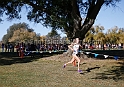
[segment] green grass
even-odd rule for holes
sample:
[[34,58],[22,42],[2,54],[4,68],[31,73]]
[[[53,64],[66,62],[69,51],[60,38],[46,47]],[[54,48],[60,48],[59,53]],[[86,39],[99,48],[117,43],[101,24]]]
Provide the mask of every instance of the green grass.
[[[62,68],[63,64],[69,60],[71,59],[68,57],[64,57],[60,55],[55,55],[57,56],[53,56],[44,58],[38,58],[29,62],[29,59],[31,58],[20,59],[18,58],[18,61],[24,61],[26,62],[13,62],[9,64],[4,64],[0,65],[0,87],[124,87],[124,82],[123,84],[124,76],[124,61],[122,60],[115,61],[114,59],[99,60],[91,59],[81,59],[81,65],[80,63],[81,69],[82,71],[83,69],[83,73],[78,73],[77,71],[77,67],[72,66],[72,64],[68,65],[65,69]],[[17,61],[17,60],[13,60],[16,61]]]

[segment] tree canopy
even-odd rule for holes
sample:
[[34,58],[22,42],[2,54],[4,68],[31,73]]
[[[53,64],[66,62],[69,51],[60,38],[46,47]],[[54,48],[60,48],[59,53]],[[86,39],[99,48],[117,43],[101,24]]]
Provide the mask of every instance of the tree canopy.
[[20,19],[21,18],[21,14],[20,13],[23,8],[26,8],[28,13],[27,16],[27,18],[31,21],[35,22],[36,23],[41,23],[45,26],[47,27],[49,26],[55,29],[60,29],[64,31],[67,35],[70,38],[79,37],[80,39],[84,39],[85,37],[85,35],[92,26],[93,25],[98,14],[100,10],[103,5],[109,6],[111,5],[115,6],[117,1],[118,2],[121,0],[0,0],[0,18],[1,16],[1,19],[4,14],[7,15],[9,20],[13,19],[14,18]]
[[109,31],[105,32],[107,33],[103,32],[104,28],[103,26],[97,25],[96,26],[92,26],[92,28],[87,32],[85,36],[86,38],[85,37],[85,42],[99,41],[103,44],[109,44],[107,43],[112,44],[117,44],[124,43],[124,28],[119,28],[116,26],[110,29],[107,30]]
[[30,28],[28,24],[24,23],[16,23],[18,24],[14,24],[7,29],[7,34],[4,35],[2,39],[2,40],[4,43],[11,42],[24,42],[26,40],[32,40],[30,39],[38,40],[40,37],[40,35],[35,33],[33,29]]
[[56,30],[52,29],[51,32],[50,32],[45,36],[48,37],[61,37],[59,33],[58,35],[58,32]]

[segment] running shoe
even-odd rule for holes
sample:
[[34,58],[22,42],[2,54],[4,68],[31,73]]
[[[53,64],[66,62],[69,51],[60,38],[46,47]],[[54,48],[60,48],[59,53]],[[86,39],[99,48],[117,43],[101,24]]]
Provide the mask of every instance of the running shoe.
[[83,71],[82,70],[78,70],[79,73]]
[[64,64],[63,67],[64,69],[66,66],[66,64]]

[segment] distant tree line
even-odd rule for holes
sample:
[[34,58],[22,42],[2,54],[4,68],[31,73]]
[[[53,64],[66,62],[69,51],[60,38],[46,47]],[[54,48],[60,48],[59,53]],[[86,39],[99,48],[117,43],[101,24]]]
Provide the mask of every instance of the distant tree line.
[[94,41],[99,41],[104,44],[107,44],[105,43],[110,44],[117,44],[124,43],[124,28],[119,28],[116,26],[110,29],[109,29],[105,32],[104,33],[105,28],[103,26],[97,25],[96,26],[92,26],[90,30],[89,30],[85,36],[84,42],[85,40],[85,42]]
[[[30,28],[29,25],[23,22],[24,23],[20,23],[14,24],[7,29],[7,34],[4,35],[2,39],[2,42],[6,44],[6,43],[10,42],[15,43],[29,41],[33,40],[34,41],[40,41],[42,42],[46,40],[49,42],[48,40],[50,40],[48,39],[52,40],[51,38],[55,39],[53,40],[57,39],[61,39],[60,38],[68,41],[69,39],[66,37],[61,37],[56,30],[52,29],[50,33],[49,31],[48,34],[44,36],[41,36],[38,32],[38,35],[35,31],[34,33],[34,29]],[[105,32],[104,33],[105,28],[104,27],[100,25],[95,25],[97,26],[92,26],[88,32],[86,33],[85,37],[86,38],[82,41],[85,42],[100,41],[103,44],[117,44],[124,43],[124,28],[119,28],[116,26],[110,29],[109,29]]]

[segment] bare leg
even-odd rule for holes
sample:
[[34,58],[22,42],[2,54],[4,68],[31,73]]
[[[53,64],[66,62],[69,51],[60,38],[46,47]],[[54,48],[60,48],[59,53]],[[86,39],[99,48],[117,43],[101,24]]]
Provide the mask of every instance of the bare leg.
[[82,72],[80,69],[80,59],[75,55],[74,54],[72,59],[70,59],[72,60],[64,64],[63,68],[67,67],[66,66],[66,65],[72,63],[75,59],[78,63],[78,72]]
[[75,60],[74,55],[71,60],[72,61],[70,61],[64,64],[66,65],[71,63]]
[[80,61],[79,56],[78,58],[75,54],[74,57],[77,61],[78,63],[78,72],[80,69]]

